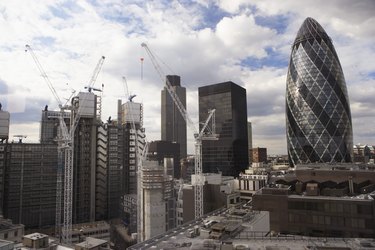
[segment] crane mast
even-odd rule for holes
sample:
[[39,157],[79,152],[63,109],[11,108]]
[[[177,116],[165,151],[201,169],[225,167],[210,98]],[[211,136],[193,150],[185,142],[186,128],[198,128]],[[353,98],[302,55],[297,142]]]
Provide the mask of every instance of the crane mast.
[[[195,175],[196,179],[195,194],[195,218],[197,219],[202,217],[204,213],[203,208],[203,183],[202,160],[202,140],[217,140],[217,135],[215,132],[215,109],[209,110],[209,115],[199,133],[194,124],[190,118],[184,106],[180,100],[170,82],[167,77],[166,82],[166,88],[185,121],[192,131],[193,131],[195,140]],[[141,45],[146,51],[149,56],[154,67],[163,82],[165,74],[164,74],[156,58],[148,47],[146,43],[142,43]],[[211,131],[205,132],[211,120],[212,125],[211,126]]]
[[137,167],[136,171],[137,175],[137,243],[141,242],[144,238],[144,233],[142,219],[142,199],[143,201],[141,189],[142,183],[142,165],[146,158],[148,146],[146,142],[142,151],[140,146],[141,146],[138,140],[138,132],[136,128],[134,120],[134,116],[132,106],[133,101],[131,100],[136,96],[129,94],[128,86],[126,78],[123,75],[123,82],[126,89],[126,96],[128,97],[131,121],[131,127],[135,134],[136,161]]
[[[41,74],[56,100],[60,109],[58,116],[53,118],[58,118],[59,122],[59,131],[57,139],[58,145],[58,157],[57,180],[56,203],[56,222],[55,226],[56,236],[59,236],[62,242],[70,245],[72,241],[72,225],[73,191],[73,160],[74,138],[74,134],[80,118],[81,109],[85,100],[82,101],[79,106],[78,111],[73,118],[73,110],[71,106],[63,105],[52,83],[51,82],[30,45],[26,45],[26,51],[29,51]],[[99,61],[93,73],[88,86],[92,89],[106,57],[102,56]],[[71,110],[70,129],[69,131],[64,119],[65,110]],[[64,198],[63,209],[62,208],[62,186],[63,180],[62,175],[64,171]],[[61,217],[63,218],[62,227],[61,226]],[[63,217],[60,212],[63,210]]]

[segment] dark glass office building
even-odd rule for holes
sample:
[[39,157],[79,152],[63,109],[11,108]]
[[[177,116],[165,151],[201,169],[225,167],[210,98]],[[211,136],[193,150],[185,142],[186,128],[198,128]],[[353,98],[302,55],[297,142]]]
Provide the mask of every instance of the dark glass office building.
[[[161,93],[161,140],[166,141],[179,143],[180,149],[180,153],[179,151],[180,158],[186,158],[187,154],[187,129],[186,122],[179,110],[174,103],[174,102],[167,90],[165,86]],[[186,109],[186,88],[181,86],[180,81],[181,81],[180,76],[176,75],[166,75],[166,81],[168,80],[181,102]]]
[[343,72],[337,55],[331,40],[320,24],[311,18],[307,18],[302,25],[293,44],[287,77],[286,100],[286,120],[288,152],[291,165],[302,163],[321,162],[351,162],[353,155],[353,144],[351,115],[347,90]]
[[216,132],[219,136],[218,141],[202,141],[202,160],[203,172],[222,172],[223,175],[234,176],[238,176],[240,172],[247,168],[248,164],[248,145],[247,122],[247,112],[246,89],[230,81],[198,88],[199,90],[199,120],[200,124],[204,123],[208,116],[208,110],[212,109],[216,109]]

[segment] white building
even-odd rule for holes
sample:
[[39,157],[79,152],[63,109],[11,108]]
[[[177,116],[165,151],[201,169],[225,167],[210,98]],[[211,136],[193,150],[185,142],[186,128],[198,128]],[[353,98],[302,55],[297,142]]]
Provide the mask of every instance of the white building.
[[156,235],[163,233],[175,226],[175,223],[168,223],[171,221],[175,221],[174,189],[173,179],[173,175],[168,174],[173,167],[173,160],[165,157],[164,165],[159,165],[158,161],[144,161],[142,168],[142,212],[143,210],[142,221],[143,235],[140,237],[142,241],[151,238]]
[[245,173],[240,173],[239,177],[235,179],[235,188],[239,193],[240,191],[240,196],[241,200],[250,200],[253,194],[259,190],[260,189],[267,185],[268,181],[268,176],[269,175],[264,172],[258,172],[254,173],[251,169],[245,171]]

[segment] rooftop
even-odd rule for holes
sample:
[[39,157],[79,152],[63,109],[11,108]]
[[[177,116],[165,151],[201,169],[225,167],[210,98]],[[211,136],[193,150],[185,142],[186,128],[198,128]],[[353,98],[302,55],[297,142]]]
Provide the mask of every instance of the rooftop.
[[86,240],[80,243],[77,243],[76,246],[84,247],[86,249],[90,249],[96,247],[98,247],[104,244],[105,244],[109,243],[105,240],[90,237],[86,237]]
[[[255,214],[248,221],[236,222],[227,220],[230,210],[226,209],[215,213],[215,216],[205,216],[205,220],[196,220],[176,228],[163,234],[138,244],[132,246],[127,249],[176,249],[180,250],[197,249],[225,249],[271,250],[289,250],[312,249],[310,250],[329,249],[345,250],[352,249],[375,249],[375,239],[339,238],[310,237],[293,235],[276,235],[268,231],[261,231],[257,224],[265,224],[264,221],[258,222],[262,219],[263,213]],[[207,226],[209,221],[214,221],[213,218],[221,218],[220,222],[211,224],[211,230]],[[195,236],[194,232],[201,227],[201,236]],[[202,234],[211,236],[205,238]],[[221,236],[226,235],[226,237]]]
[[25,235],[22,237],[27,238],[33,240],[35,240],[43,238],[49,237],[48,235],[40,233],[34,233],[26,235]]

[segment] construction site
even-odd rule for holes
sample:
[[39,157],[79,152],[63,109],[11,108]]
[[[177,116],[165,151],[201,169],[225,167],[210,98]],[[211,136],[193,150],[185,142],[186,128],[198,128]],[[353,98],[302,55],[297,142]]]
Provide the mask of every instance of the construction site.
[[[339,229],[329,229],[331,219],[338,223],[340,218],[331,214],[330,206],[338,211],[336,204],[323,204],[328,198],[322,199],[318,213],[329,213],[310,216],[317,229],[308,224],[300,236],[298,230],[303,227],[298,224],[305,216],[299,211],[287,212],[289,198],[303,198],[319,194],[317,183],[304,183],[286,168],[288,177],[296,177],[291,180],[260,162],[260,157],[267,161],[267,152],[257,156],[258,161],[249,166],[248,127],[246,105],[246,89],[230,81],[199,87],[199,126],[193,122],[186,109],[186,91],[180,84],[180,76],[168,75],[163,71],[160,60],[146,44],[142,43],[143,48],[161,81],[162,93],[162,137],[173,137],[168,141],[148,141],[147,132],[144,126],[144,104],[135,101],[136,95],[130,94],[126,77],[121,77],[124,90],[123,99],[117,100],[115,114],[102,121],[103,85],[99,88],[94,87],[105,60],[101,55],[84,90],[77,93],[73,92],[67,101],[63,102],[31,46],[26,44],[26,52],[30,54],[38,70],[54,98],[59,110],[48,110],[48,104],[41,110],[40,133],[40,143],[28,143],[26,134],[13,135],[13,140],[9,139],[10,113],[0,108],[0,177],[1,213],[6,220],[0,232],[4,240],[0,242],[7,249],[163,249],[324,249],[375,249],[375,242],[368,237],[373,235],[374,203],[373,193],[374,185],[367,179],[361,181],[361,188],[365,188],[366,194],[357,207],[353,207],[353,217],[348,217],[353,228],[362,234],[350,234],[363,238],[315,237],[318,232],[321,236],[338,235]],[[186,140],[179,140],[186,136],[186,132],[193,136],[194,155],[186,155]],[[349,175],[350,195],[358,188],[353,182],[354,176]],[[305,209],[305,203],[293,203],[292,210]],[[337,194],[337,190],[324,190],[325,194]],[[302,197],[288,197],[295,192]],[[294,234],[290,234],[289,224],[293,226]],[[311,177],[308,173],[305,182],[309,182]]]
[[[40,74],[50,90],[60,110],[48,110],[48,104],[42,109],[40,135],[40,143],[24,143],[25,135],[14,136],[17,140],[9,140],[9,113],[1,110],[0,116],[1,144],[2,187],[0,191],[3,195],[2,213],[7,218],[11,218],[14,224],[24,224],[27,232],[46,232],[61,244],[67,246],[81,241],[81,237],[95,236],[110,241],[109,235],[100,233],[89,234],[87,230],[103,232],[97,221],[107,220],[113,225],[120,223],[121,227],[115,226],[113,230],[117,230],[121,236],[122,228],[126,228],[129,244],[134,244],[134,239],[140,242],[176,227],[176,204],[177,197],[174,176],[174,171],[178,171],[172,158],[167,157],[157,161],[148,160],[148,144],[143,126],[143,113],[142,104],[133,102],[134,96],[128,94],[126,78],[122,77],[128,100],[124,105],[119,99],[118,106],[117,119],[109,119],[104,123],[101,117],[103,84],[101,89],[93,87],[104,63],[105,57],[100,58],[85,88],[87,92],[72,93],[68,101],[64,104],[32,47],[26,44],[26,52],[31,55]],[[173,99],[173,104],[189,127],[194,135],[195,141],[195,192],[194,196],[195,218],[203,217],[203,182],[201,153],[202,149],[202,140],[218,140],[215,131],[215,110],[207,110],[207,119],[199,131],[186,112],[186,104],[182,103],[174,88],[162,70],[156,58],[144,42],[142,45],[165,86],[168,94]],[[110,231],[108,226],[105,231]]]

